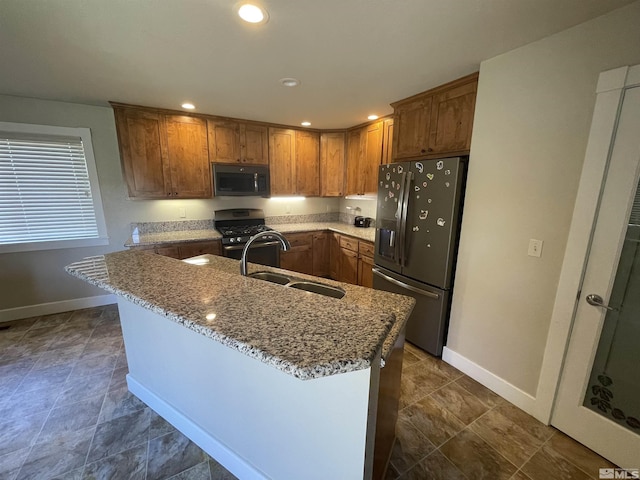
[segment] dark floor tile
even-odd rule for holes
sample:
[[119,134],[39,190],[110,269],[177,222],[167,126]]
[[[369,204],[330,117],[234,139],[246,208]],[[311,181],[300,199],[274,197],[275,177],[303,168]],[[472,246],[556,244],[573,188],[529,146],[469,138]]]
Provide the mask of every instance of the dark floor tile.
[[95,427],[78,431],[68,432],[47,443],[40,444],[32,449],[18,475],[16,480],[47,480],[57,475],[77,469],[83,465],[91,442]]
[[119,323],[104,322],[95,327],[91,336],[91,340],[102,339],[122,339],[122,331]]
[[54,476],[49,480],[81,480],[84,468],[85,467],[82,467],[60,474]]
[[428,358],[432,356],[415,345],[408,341],[405,341],[404,348],[405,352],[409,352],[420,360],[423,360]]
[[237,477],[227,470],[220,464],[216,461],[210,457],[209,462],[211,480],[238,480]]
[[428,355],[425,360],[423,360],[426,368],[432,371],[442,375],[452,380],[456,380],[465,375],[460,371],[454,367],[443,361],[442,359]]
[[154,480],[165,479],[192,467],[206,460],[207,456],[201,449],[178,431],[173,432],[149,441],[149,458],[147,468],[147,480]]
[[83,401],[54,408],[50,413],[35,444],[48,442],[60,436],[65,433],[85,429],[91,426],[95,426],[103,403],[104,395],[99,395]]
[[495,409],[497,412],[508,418],[537,439],[543,442],[549,439],[556,430],[552,427],[544,424],[513,405],[505,401],[503,404],[498,405]]
[[589,476],[552,448],[548,448],[546,444],[522,467],[521,471],[533,480],[547,480],[551,478],[557,478],[565,480],[586,480],[590,478]]
[[9,327],[9,330],[3,330],[3,332],[16,332],[21,331],[25,332],[31,328],[31,326],[35,324],[40,318],[39,316],[24,319],[14,320],[6,322],[2,322],[0,325],[4,327]]
[[433,445],[409,420],[405,413],[400,413],[396,427],[396,440],[394,444],[391,456],[391,463],[397,472],[401,473],[406,471],[417,463],[436,448]]
[[477,397],[481,401],[488,406],[492,408],[500,404],[505,402],[500,396],[476,381],[466,375],[464,375],[457,380],[456,383]]
[[440,449],[441,453],[459,469],[466,475],[479,480],[487,479],[496,480],[507,480],[516,472],[517,468],[502,456],[488,444],[477,435],[469,430],[465,429],[447,442]]
[[451,381],[448,377],[431,369],[426,361],[420,361],[403,369],[402,375],[401,392],[401,398],[400,402],[402,407],[412,404],[441,387],[445,385]]
[[465,426],[460,420],[436,402],[431,397],[426,397],[419,402],[406,408],[402,411],[412,423],[423,434],[436,446],[441,445],[464,428]]
[[26,375],[21,383],[16,390],[16,393],[42,389],[47,388],[54,388],[62,386],[66,381],[73,368],[68,365],[54,365],[37,370],[32,370]]
[[420,361],[420,358],[413,353],[407,349],[405,348],[404,352],[403,353],[403,365],[410,365],[416,363]]
[[10,480],[15,478],[19,470],[30,452],[30,446],[22,449],[0,456],[0,479],[5,480]]
[[126,379],[128,372],[128,367],[123,367],[114,369],[108,389],[110,391],[116,390],[122,388],[127,388],[127,379]]
[[128,364],[125,350],[123,347],[120,351],[117,362],[115,367],[116,369],[126,367],[128,367]]
[[110,355],[102,355],[94,356],[83,359],[83,361],[76,364],[69,378],[75,378],[89,376],[107,372],[112,373],[118,356],[115,353]]
[[452,413],[466,425],[469,424],[488,411],[489,407],[484,404],[476,397],[456,383],[451,383],[434,392],[431,396],[434,400],[442,405],[446,409]]
[[87,332],[77,330],[71,325],[64,325],[61,327],[69,327],[64,329],[60,328],[54,339],[53,339],[49,345],[49,349],[57,349],[81,345],[85,345],[89,339]]
[[85,346],[84,350],[82,353],[81,358],[111,355],[119,355],[122,347],[122,336],[117,338],[108,338],[90,339]]
[[34,414],[39,412],[48,411],[54,406],[56,399],[61,391],[61,387],[46,387],[41,389],[18,392],[5,400],[0,407],[0,419],[5,420],[11,418],[16,418]]
[[510,480],[532,480],[520,470],[518,470],[511,478]]
[[58,326],[64,324],[71,318],[72,312],[64,312],[50,315],[46,315],[42,316],[32,325],[31,329],[41,328],[46,327],[53,327]]
[[515,423],[495,410],[489,412],[469,426],[470,429],[488,443],[503,456],[516,466],[521,467],[536,451],[541,446],[543,442],[531,435],[519,425]]
[[62,391],[56,402],[56,407],[71,403],[75,403],[100,394],[105,394],[111,379],[112,373],[108,371],[105,371],[96,375],[68,379],[62,386]]
[[157,437],[162,436],[168,433],[175,431],[175,429],[172,425],[159,415],[152,411],[151,414],[150,426],[149,435],[149,439],[153,439]]
[[192,467],[169,478],[168,480],[210,480],[211,476],[208,461],[204,461]]
[[146,474],[147,452],[147,443],[141,445],[86,465],[83,476],[86,480],[113,480],[117,479],[138,480],[144,480]]
[[383,480],[397,480],[399,476],[399,473],[391,463],[387,464],[387,469],[383,478]]
[[87,459],[87,463],[92,463],[102,459],[140,445],[147,442],[148,436],[150,417],[150,409],[143,409],[128,415],[122,416],[98,425],[96,431]]
[[0,456],[31,446],[39,433],[42,426],[47,418],[48,412],[44,411],[33,415],[11,419],[5,422],[0,419]]
[[466,476],[438,451],[435,451],[407,472],[399,477],[398,480],[423,480],[427,479],[432,480],[468,480]]
[[140,400],[128,391],[126,384],[117,389],[108,391],[98,419],[98,423],[102,423],[146,408],[146,405]]
[[[546,444],[545,447],[556,452],[561,455],[590,476],[597,478],[599,475],[599,468],[617,468],[615,465],[581,444],[561,432],[557,431]],[[640,452],[638,458],[640,464]]]
[[73,345],[71,346],[47,351],[40,355],[34,367],[34,370],[40,370],[54,366],[63,365],[72,366],[79,358],[83,350],[83,345]]

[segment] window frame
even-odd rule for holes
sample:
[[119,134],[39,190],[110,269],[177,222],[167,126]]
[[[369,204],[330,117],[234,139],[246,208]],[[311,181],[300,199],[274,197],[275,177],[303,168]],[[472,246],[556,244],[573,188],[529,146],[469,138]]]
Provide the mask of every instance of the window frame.
[[91,192],[98,233],[98,237],[82,239],[54,240],[0,244],[0,254],[7,253],[48,250],[55,249],[63,249],[109,245],[109,238],[107,232],[103,206],[92,141],[90,128],[82,127],[67,127],[9,122],[0,122],[0,132],[19,133],[27,135],[42,135],[66,137],[76,137],[81,139],[83,146],[87,170]]

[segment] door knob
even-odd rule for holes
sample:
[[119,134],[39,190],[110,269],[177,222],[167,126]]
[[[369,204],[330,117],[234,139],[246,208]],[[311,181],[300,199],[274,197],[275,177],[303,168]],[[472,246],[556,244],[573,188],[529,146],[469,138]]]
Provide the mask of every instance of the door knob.
[[602,297],[596,294],[590,294],[586,296],[586,300],[590,305],[598,307],[603,308],[609,311],[615,311],[618,309],[613,307],[612,307],[605,305],[604,305]]

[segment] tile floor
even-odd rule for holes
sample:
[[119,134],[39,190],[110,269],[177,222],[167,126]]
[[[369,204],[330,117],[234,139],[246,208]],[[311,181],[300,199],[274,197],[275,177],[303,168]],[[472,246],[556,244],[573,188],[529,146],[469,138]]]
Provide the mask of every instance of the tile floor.
[[[116,307],[112,305],[0,324],[0,480],[159,479],[186,480],[228,480],[236,478],[127,391],[125,378],[127,366]],[[403,367],[402,394],[396,444],[386,479],[512,479],[516,480],[579,479],[597,478],[598,468],[612,466],[599,456],[552,428],[545,426],[452,367],[408,344]]]

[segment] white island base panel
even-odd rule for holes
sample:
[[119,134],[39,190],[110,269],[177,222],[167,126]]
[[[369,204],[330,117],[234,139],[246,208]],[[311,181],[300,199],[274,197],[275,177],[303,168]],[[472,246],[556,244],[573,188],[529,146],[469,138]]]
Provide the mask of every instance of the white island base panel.
[[[379,372],[378,367],[308,380],[301,380],[197,333],[162,316],[118,297],[120,316],[129,368],[127,379],[130,391],[240,479],[327,479],[356,480],[371,478]],[[378,357],[372,365],[380,365]]]

